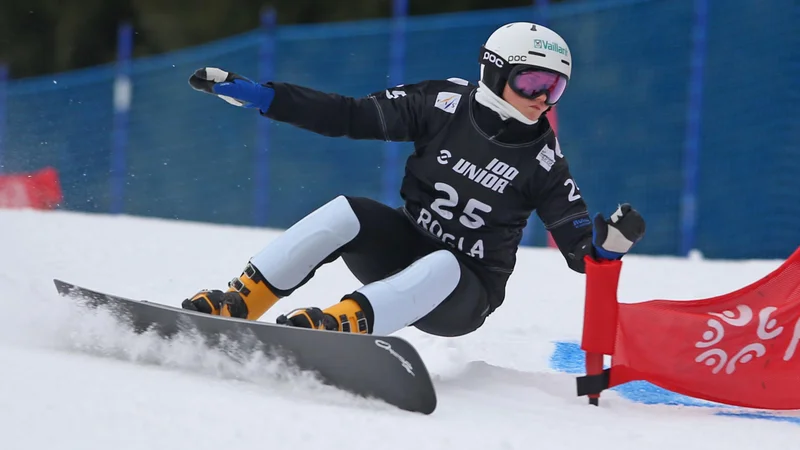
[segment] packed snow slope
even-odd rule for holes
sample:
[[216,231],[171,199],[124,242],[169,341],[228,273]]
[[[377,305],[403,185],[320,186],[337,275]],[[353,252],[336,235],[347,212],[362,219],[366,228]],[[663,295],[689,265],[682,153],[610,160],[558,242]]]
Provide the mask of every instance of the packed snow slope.
[[[168,343],[148,335],[135,335],[102,313],[86,313],[56,294],[51,279],[60,278],[92,289],[173,305],[202,288],[224,288],[228,280],[239,274],[246,260],[277,235],[277,231],[151,219],[56,212],[0,211],[0,307],[5,314],[0,331],[0,449],[148,449],[236,449],[303,448],[392,450],[457,449],[636,449],[797,448],[800,431],[797,415],[784,413],[785,420],[750,419],[719,414],[720,408],[644,404],[614,391],[605,392],[599,409],[575,395],[575,375],[561,372],[550,361],[559,343],[579,341],[581,331],[584,277],[569,270],[556,250],[522,249],[517,269],[510,282],[506,303],[475,334],[455,339],[435,338],[410,329],[397,333],[416,346],[434,376],[439,398],[438,410],[429,416],[404,412],[375,401],[366,401],[318,384],[309,377],[292,375],[278,364],[255,356],[242,365],[187,338]],[[782,261],[732,262],[628,255],[624,263],[619,296],[624,303],[660,298],[690,299],[726,293],[757,280],[778,266]],[[310,283],[270,311],[262,320],[271,321],[279,314],[300,306],[327,306],[360,285],[338,261],[322,268]]]

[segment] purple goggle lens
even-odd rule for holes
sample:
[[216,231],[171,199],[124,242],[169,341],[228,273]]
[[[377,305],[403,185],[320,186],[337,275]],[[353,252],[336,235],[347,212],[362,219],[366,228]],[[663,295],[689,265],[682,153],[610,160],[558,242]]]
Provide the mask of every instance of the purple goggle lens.
[[529,98],[535,98],[545,93],[547,97],[545,102],[549,105],[556,104],[566,89],[567,79],[563,75],[552,72],[535,69],[527,69],[512,75],[510,84],[513,90],[522,96]]

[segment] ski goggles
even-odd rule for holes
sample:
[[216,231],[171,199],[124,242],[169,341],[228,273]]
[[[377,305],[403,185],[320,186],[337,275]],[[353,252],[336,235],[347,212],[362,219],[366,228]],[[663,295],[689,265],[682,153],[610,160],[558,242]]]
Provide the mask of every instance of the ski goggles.
[[536,68],[521,66],[517,66],[511,72],[508,79],[509,85],[513,91],[523,97],[531,99],[538,97],[543,94],[546,96],[545,102],[548,106],[556,104],[565,91],[568,80],[564,75],[554,72]]

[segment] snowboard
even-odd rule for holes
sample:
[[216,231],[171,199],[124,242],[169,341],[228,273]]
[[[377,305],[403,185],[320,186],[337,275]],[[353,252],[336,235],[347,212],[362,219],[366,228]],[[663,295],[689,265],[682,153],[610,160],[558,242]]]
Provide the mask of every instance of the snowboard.
[[437,402],[436,394],[429,372],[415,348],[402,338],[390,336],[379,336],[307,329],[242,319],[209,315],[148,301],[131,299],[83,288],[60,280],[54,280],[58,292],[63,296],[74,299],[87,308],[105,308],[119,321],[131,327],[138,333],[152,330],[166,339],[184,331],[200,333],[211,348],[232,341],[242,350],[261,351],[268,356],[284,358],[289,364],[303,371],[312,371],[323,383],[363,397],[378,399],[407,411],[430,414],[435,410]]

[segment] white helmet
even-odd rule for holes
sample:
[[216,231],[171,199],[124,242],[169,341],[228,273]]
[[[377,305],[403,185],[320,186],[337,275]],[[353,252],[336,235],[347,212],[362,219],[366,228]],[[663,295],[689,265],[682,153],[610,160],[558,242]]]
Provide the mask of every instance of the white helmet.
[[481,49],[480,57],[481,69],[481,81],[500,97],[513,69],[517,73],[520,69],[533,68],[540,69],[562,75],[563,88],[554,99],[549,99],[548,104],[556,104],[571,75],[572,63],[571,53],[564,39],[551,29],[529,22],[515,22],[503,26],[494,31]]

